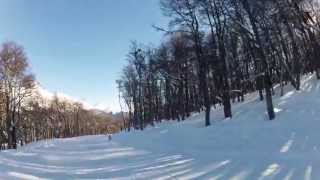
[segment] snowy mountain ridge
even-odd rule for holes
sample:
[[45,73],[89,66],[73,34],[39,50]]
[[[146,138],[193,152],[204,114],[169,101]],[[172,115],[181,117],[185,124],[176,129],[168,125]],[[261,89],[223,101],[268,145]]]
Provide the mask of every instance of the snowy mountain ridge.
[[43,87],[40,83],[36,83],[34,91],[40,95],[43,98],[47,100],[51,100],[53,99],[55,95],[60,99],[71,103],[81,103],[85,109],[89,110],[93,110],[107,112],[109,111],[107,107],[106,106],[101,104],[93,105],[89,103],[84,100],[81,100],[72,96],[68,95],[64,93],[58,92],[54,93],[50,91]]

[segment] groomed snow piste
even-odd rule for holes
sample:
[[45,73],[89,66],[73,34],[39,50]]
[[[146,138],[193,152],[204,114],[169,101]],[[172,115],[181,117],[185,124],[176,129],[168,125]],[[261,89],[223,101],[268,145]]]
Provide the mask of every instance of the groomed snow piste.
[[68,139],[59,139],[37,142],[21,148],[17,151],[12,150],[0,152],[0,179],[8,180],[13,179],[59,179],[172,179],[223,179],[240,180],[244,179],[253,180],[272,179],[299,180],[320,179],[320,82],[313,76],[304,76],[301,91],[295,91],[286,86],[286,94],[281,98],[277,87],[274,102],[277,118],[273,121],[268,121],[265,109],[265,102],[259,102],[257,94],[248,95],[245,102],[233,105],[234,119],[224,120],[221,109],[212,110],[212,126],[205,128],[203,113],[195,114],[189,119],[181,123],[173,122],[165,122],[153,128],[148,128],[142,132],[121,133],[113,136],[113,140],[109,141],[107,136],[91,136]]

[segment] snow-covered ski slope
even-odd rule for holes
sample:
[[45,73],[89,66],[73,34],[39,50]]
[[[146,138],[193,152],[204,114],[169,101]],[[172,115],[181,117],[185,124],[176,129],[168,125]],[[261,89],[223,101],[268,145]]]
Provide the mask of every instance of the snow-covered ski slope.
[[153,128],[148,128],[142,132],[123,133],[116,135],[109,142],[107,136],[91,136],[68,139],[60,139],[38,142],[22,148],[17,151],[6,151],[0,153],[0,179],[8,180],[13,179],[98,179],[208,179],[254,180],[271,179],[299,180],[320,179],[320,82],[313,76],[304,76],[302,84],[302,90],[297,92],[286,86],[286,93],[283,97],[279,97],[279,89],[276,88],[276,94],[274,98],[274,104],[276,109],[277,119],[273,121],[268,121],[265,111],[265,102],[259,102],[257,94],[248,95],[245,102],[233,105],[234,118],[230,120],[223,120],[222,110],[212,110],[212,127],[204,128],[204,119],[203,114],[195,114],[188,120],[181,123],[173,122],[165,122]]

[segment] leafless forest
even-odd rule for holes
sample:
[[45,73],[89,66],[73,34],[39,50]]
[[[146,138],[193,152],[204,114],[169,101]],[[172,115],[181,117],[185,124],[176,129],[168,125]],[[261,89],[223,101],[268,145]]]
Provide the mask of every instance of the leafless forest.
[[171,19],[168,27],[153,26],[156,30],[165,32],[162,43],[157,47],[152,47],[133,42],[128,57],[128,64],[123,70],[122,76],[118,82],[122,100],[122,105],[129,113],[129,120],[126,126],[127,131],[131,128],[142,129],[147,125],[166,119],[174,119],[183,120],[193,112],[206,111],[205,125],[210,126],[210,108],[218,106],[223,106],[225,118],[232,118],[232,103],[244,100],[244,95],[251,92],[259,91],[261,101],[265,101],[269,119],[274,121],[275,115],[272,98],[274,94],[273,86],[278,84],[282,87],[286,84],[291,84],[296,90],[300,90],[300,79],[303,74],[316,73],[320,80],[320,25],[319,2],[315,0],[161,0],[161,7],[164,15]]

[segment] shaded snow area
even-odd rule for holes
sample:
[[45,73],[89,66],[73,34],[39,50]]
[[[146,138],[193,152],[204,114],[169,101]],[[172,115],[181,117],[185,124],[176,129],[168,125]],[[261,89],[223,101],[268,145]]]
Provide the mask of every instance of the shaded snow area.
[[0,153],[0,179],[81,179],[184,179],[223,179],[240,180],[244,179],[253,180],[281,179],[288,180],[295,179],[299,180],[320,179],[320,82],[313,76],[307,76],[303,78],[301,91],[295,91],[286,86],[286,94],[282,97],[278,96],[280,91],[277,87],[274,99],[277,119],[269,122],[265,110],[265,102],[259,102],[257,94],[248,95],[245,102],[233,105],[234,118],[229,120],[223,120],[223,114],[220,108],[212,111],[212,126],[204,128],[204,114],[195,114],[186,121],[179,123],[171,121],[159,124],[142,132],[139,131],[114,135],[112,140],[108,141],[108,136],[90,136],[77,138],[45,141],[38,142],[24,147],[16,151],[5,151]]

